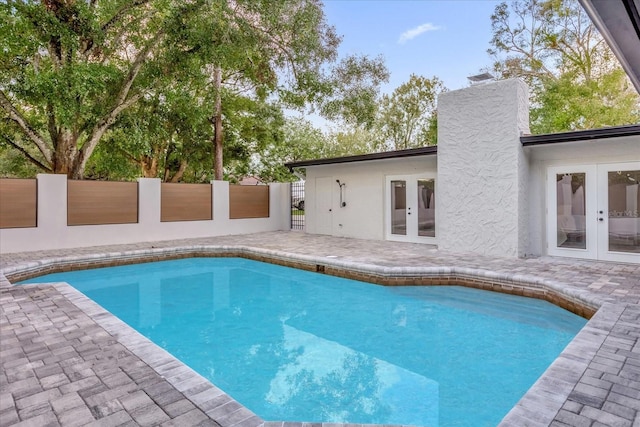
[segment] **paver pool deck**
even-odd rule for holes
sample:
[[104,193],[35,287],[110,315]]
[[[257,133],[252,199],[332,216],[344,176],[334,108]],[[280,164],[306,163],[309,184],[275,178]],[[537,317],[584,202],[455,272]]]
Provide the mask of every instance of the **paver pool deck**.
[[81,425],[110,426],[133,425],[303,427],[303,423],[264,422],[213,385],[66,284],[13,286],[9,281],[54,267],[127,262],[193,255],[236,255],[314,267],[327,273],[346,270],[392,283],[420,278],[425,283],[457,283],[480,287],[489,282],[499,289],[529,295],[561,297],[565,304],[590,307],[598,311],[558,358],[504,419],[500,426],[621,426],[640,427],[640,265],[546,257],[521,259],[444,252],[427,245],[330,237],[293,232],[271,232],[255,234],[9,254],[0,254],[0,426]]

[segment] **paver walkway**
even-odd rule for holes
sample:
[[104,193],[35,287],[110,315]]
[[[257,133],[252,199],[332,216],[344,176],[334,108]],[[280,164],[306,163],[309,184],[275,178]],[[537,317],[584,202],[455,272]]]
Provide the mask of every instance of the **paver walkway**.
[[[47,425],[213,425],[246,427],[258,425],[263,422],[206,381],[66,285],[13,287],[0,274],[0,425],[40,426]],[[477,272],[489,272],[519,278],[540,278],[571,293],[585,293],[602,307],[552,366],[503,421],[503,426],[619,426],[640,427],[640,265],[548,258],[516,259],[443,252],[426,245],[340,238],[291,232],[272,232],[247,235],[0,255],[0,267],[8,274],[53,259],[84,258],[101,254],[183,248],[224,247],[228,249],[265,251],[285,257],[305,257],[328,265],[340,263],[364,269],[397,268],[469,269]],[[281,426],[283,423],[265,423],[270,427]]]

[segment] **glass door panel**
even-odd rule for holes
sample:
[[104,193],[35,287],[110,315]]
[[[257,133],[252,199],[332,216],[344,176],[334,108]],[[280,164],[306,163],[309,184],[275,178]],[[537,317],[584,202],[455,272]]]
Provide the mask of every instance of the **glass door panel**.
[[418,235],[424,237],[435,237],[435,179],[418,179],[417,182],[418,218]]
[[408,175],[386,176],[385,181],[385,209],[387,213],[385,220],[385,239],[410,242],[435,243],[436,216],[435,211],[435,190],[436,186],[434,174],[414,174]]
[[557,204],[556,209],[557,233],[557,238],[556,247],[561,248],[586,249],[585,194],[585,190],[587,190],[585,183],[586,173],[564,173],[562,174],[556,174],[556,196]]
[[406,196],[406,181],[402,180],[392,180],[390,189],[391,199],[390,207],[391,211],[390,213],[391,219],[391,234],[400,235],[407,235],[407,218],[406,211],[407,213]]
[[612,164],[602,174],[606,173],[607,189],[607,211],[601,214],[600,220],[606,220],[606,249],[610,252],[640,254],[640,217],[639,213],[640,191],[640,169],[618,170],[611,170]]
[[547,180],[548,189],[547,224],[547,243],[549,255],[583,258],[597,258],[596,193],[596,165],[577,165],[564,167],[552,167],[548,169]]

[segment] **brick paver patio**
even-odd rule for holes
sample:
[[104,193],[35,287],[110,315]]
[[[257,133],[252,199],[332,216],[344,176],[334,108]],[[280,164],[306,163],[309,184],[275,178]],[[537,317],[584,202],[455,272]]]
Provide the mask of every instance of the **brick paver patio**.
[[[56,265],[143,258],[161,258],[168,253],[172,255],[223,253],[322,266],[331,269],[355,271],[369,277],[396,277],[415,278],[450,277],[469,285],[489,281],[502,289],[562,294],[565,299],[598,309],[594,316],[547,371],[503,420],[501,426],[619,426],[640,427],[640,265],[551,258],[513,259],[444,252],[425,245],[340,238],[292,232],[271,232],[258,234],[0,255],[0,361],[0,426],[88,425],[105,426],[132,425],[201,425],[282,427],[282,423],[264,422],[213,385],[66,284],[12,286],[6,278],[21,277],[25,272],[43,271]],[[301,423],[286,423],[286,427],[295,427]]]

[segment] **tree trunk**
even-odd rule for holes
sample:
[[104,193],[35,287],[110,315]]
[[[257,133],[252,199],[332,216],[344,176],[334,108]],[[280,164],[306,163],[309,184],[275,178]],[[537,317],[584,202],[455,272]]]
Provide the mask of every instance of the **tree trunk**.
[[140,164],[143,177],[148,178],[156,178],[158,173],[158,160],[156,156],[141,155],[139,159],[139,164]]
[[221,68],[217,66],[214,71],[215,102],[214,107],[213,118],[214,142],[213,140],[214,150],[214,180],[223,180],[223,147],[222,110],[221,95],[222,83]]
[[179,182],[182,178],[186,170],[188,164],[187,160],[183,159],[182,159],[178,170],[174,175],[169,182],[174,183],[175,183]]
[[66,174],[69,179],[78,179],[83,176],[78,174],[75,167],[77,163],[79,153],[76,148],[77,144],[77,138],[68,130],[62,130],[57,134],[57,138],[54,145],[53,162],[52,172],[56,174]]

